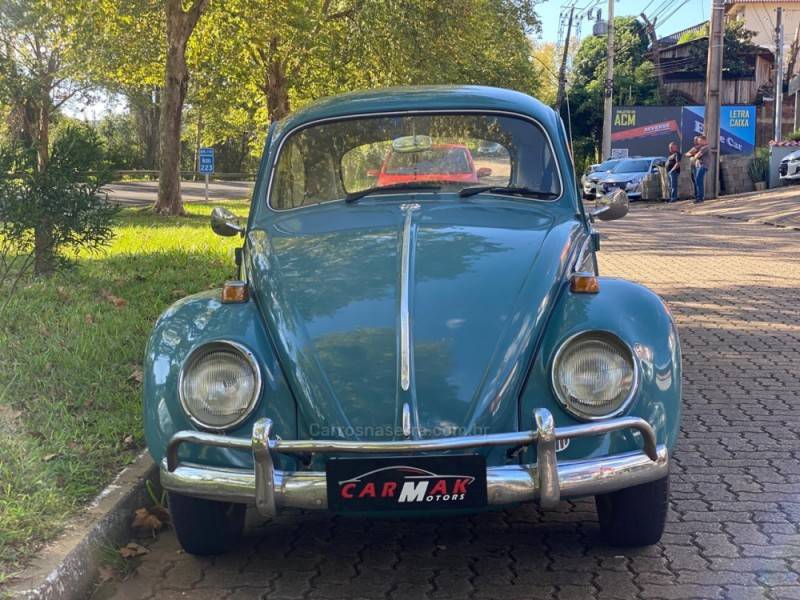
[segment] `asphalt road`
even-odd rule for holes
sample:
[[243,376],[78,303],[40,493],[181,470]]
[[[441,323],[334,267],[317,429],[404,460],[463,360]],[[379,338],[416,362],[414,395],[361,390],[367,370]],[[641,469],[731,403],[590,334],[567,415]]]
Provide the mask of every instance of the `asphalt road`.
[[103,586],[103,598],[243,598],[534,599],[759,599],[800,598],[800,347],[798,296],[800,285],[800,233],[794,230],[682,212],[683,206],[637,207],[622,221],[598,225],[604,236],[600,262],[602,272],[643,282],[659,293],[676,316],[684,351],[684,414],[671,474],[672,500],[666,532],[660,545],[629,551],[611,548],[600,542],[593,500],[563,501],[557,510],[545,512],[532,505],[466,518],[399,521],[332,518],[324,514],[287,513],[250,536],[234,553],[212,559],[197,559],[180,552],[174,536],[167,530],[152,542],[138,569],[124,582],[110,582]]
[[[104,189],[109,195],[109,199],[120,204],[137,206],[155,203],[158,187],[158,181],[132,181],[130,182],[118,182],[107,185]],[[230,200],[250,198],[252,192],[253,182],[241,181],[209,182],[209,200]],[[182,195],[184,202],[205,201],[205,182],[185,182],[181,183]]]

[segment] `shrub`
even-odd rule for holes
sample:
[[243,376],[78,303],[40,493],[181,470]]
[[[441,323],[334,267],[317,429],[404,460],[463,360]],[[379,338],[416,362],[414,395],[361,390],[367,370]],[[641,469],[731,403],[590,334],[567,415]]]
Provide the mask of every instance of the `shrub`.
[[748,166],[748,170],[751,180],[755,183],[766,181],[769,173],[769,161],[767,157],[762,154],[757,153],[751,160]]
[[0,182],[0,286],[11,286],[2,293],[6,298],[10,297],[21,278],[33,271],[39,274],[47,274],[68,264],[81,251],[97,252],[109,243],[113,234],[111,227],[112,218],[117,209],[108,203],[106,195],[101,193],[101,187],[110,181],[110,171],[105,163],[102,146],[91,129],[79,126],[71,126],[60,132],[52,147],[50,161],[46,169],[41,172],[30,169],[12,174],[11,153],[0,152],[0,171],[11,174]]

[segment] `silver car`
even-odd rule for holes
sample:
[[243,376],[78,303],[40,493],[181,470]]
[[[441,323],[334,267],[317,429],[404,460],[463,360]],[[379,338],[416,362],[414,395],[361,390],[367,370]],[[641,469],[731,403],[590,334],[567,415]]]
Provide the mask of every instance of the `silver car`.
[[642,181],[645,176],[652,173],[658,173],[658,167],[666,165],[666,157],[651,157],[625,158],[613,167],[600,182],[598,192],[604,194],[619,189],[624,190],[630,199],[637,199],[642,197]]
[[590,165],[581,178],[581,184],[584,198],[589,199],[595,198],[598,194],[598,187],[600,182],[607,176],[609,171],[624,159],[610,159],[601,163]]
[[797,150],[784,157],[781,161],[779,167],[780,181],[788,183],[793,183],[800,182],[800,150]]

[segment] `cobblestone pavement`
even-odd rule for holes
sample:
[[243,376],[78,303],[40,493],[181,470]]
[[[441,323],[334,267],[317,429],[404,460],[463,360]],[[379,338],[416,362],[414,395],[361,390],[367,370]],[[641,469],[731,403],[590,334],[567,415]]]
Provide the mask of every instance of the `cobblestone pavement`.
[[711,215],[722,218],[759,223],[792,228],[800,231],[800,186],[792,185],[762,192],[750,193],[732,196],[724,196],[718,199],[710,200],[696,206],[689,201],[679,203],[682,209],[694,215]]
[[545,513],[530,505],[468,518],[412,521],[363,521],[317,515],[285,515],[250,537],[233,554],[206,560],[183,555],[171,533],[162,534],[125,583],[106,585],[100,598],[327,598],[452,599],[717,598],[800,598],[800,441],[800,369],[798,363],[800,344],[800,234],[792,230],[684,214],[672,209],[639,208],[621,222],[598,225],[604,235],[601,271],[643,282],[663,296],[678,320],[685,356],[684,410],[681,436],[673,464],[671,513],[662,544],[630,552],[608,547],[601,543],[592,499],[562,503],[558,510]]

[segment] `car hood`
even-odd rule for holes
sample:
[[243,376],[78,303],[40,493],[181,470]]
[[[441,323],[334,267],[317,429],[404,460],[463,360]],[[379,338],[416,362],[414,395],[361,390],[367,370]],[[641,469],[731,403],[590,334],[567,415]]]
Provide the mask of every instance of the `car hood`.
[[800,160],[800,150],[792,152],[784,157],[781,162],[786,162],[791,161]]
[[[408,405],[414,439],[513,430],[519,425],[517,400],[538,335],[555,300],[580,226],[574,217],[546,206],[480,196],[473,199],[402,204],[385,197],[352,205],[325,205],[288,212],[273,219],[266,229],[253,228],[248,235],[247,269],[255,295],[298,403],[300,436],[376,440],[402,439],[404,405]],[[404,391],[401,378],[403,278],[407,281],[410,383]],[[403,243],[408,238],[408,271],[403,268]]]
[[632,172],[628,173],[610,174],[602,180],[603,183],[621,183],[634,181],[638,181],[642,179],[646,173],[644,172]]
[[591,182],[596,183],[601,181],[608,176],[609,172],[605,171],[596,171],[591,173],[588,177]]

